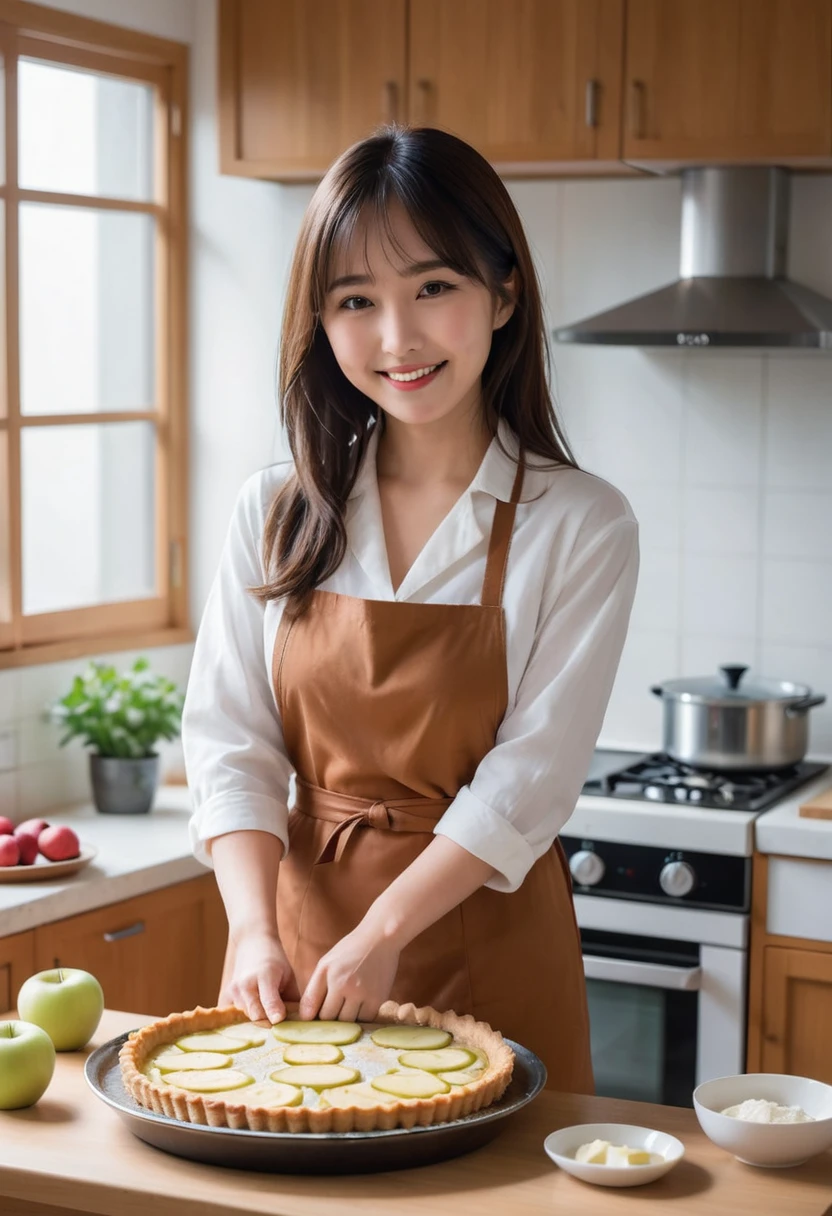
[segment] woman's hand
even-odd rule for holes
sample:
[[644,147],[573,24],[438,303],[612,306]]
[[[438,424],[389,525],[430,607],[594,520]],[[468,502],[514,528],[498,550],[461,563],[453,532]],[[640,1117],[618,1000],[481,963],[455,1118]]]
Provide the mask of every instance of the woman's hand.
[[299,1016],[303,1019],[337,1019],[347,1021],[372,1021],[377,1017],[379,1006],[389,997],[398,966],[400,947],[390,939],[382,936],[362,922],[321,958],[310,979],[300,1001]]
[[231,1004],[242,1010],[251,1021],[266,1019],[275,1024],[285,1018],[285,1001],[298,999],[299,993],[293,972],[279,938],[271,933],[245,935],[235,946],[232,974],[220,993],[220,1004]]

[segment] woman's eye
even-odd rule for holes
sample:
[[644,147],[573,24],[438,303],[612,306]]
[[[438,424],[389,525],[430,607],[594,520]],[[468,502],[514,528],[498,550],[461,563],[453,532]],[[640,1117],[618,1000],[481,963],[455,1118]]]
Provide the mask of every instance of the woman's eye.
[[340,307],[348,311],[356,311],[363,310],[364,306],[370,304],[366,298],[357,296],[347,297],[341,304]]
[[423,286],[422,291],[427,294],[427,298],[435,298],[448,291],[455,289],[452,284],[439,281],[432,281]]

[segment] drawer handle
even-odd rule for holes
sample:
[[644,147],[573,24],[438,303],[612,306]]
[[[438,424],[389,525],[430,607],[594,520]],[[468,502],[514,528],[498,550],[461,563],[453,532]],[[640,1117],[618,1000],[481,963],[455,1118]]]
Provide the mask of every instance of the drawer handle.
[[114,942],[143,932],[145,928],[144,922],[139,921],[124,929],[113,932],[104,932],[103,937],[106,942]]
[[589,128],[594,128],[598,126],[598,97],[600,86],[598,81],[594,79],[590,79],[586,82],[585,97],[585,125]]
[[423,126],[427,125],[430,106],[431,94],[431,82],[426,79],[421,79],[416,82],[417,96],[417,114],[416,116],[417,124]]
[[384,83],[382,103],[384,116],[384,121],[389,124],[393,124],[397,122],[398,116],[398,85],[396,81],[388,81]]
[[645,110],[646,84],[640,80],[632,80],[630,88],[630,124],[632,137],[637,140],[645,139]]

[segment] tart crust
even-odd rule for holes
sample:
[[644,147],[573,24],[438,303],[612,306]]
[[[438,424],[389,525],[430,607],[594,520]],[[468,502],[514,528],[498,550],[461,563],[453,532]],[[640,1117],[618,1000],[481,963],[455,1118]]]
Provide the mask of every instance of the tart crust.
[[119,1052],[123,1084],[139,1106],[181,1121],[208,1126],[285,1133],[319,1133],[388,1130],[436,1124],[458,1119],[490,1105],[501,1097],[511,1080],[515,1055],[500,1033],[469,1016],[389,1001],[383,1004],[372,1024],[402,1024],[437,1027],[449,1032],[458,1044],[483,1051],[489,1060],[485,1071],[473,1081],[432,1098],[418,1099],[385,1098],[380,1092],[378,1106],[311,1107],[307,1106],[283,1107],[247,1106],[235,1098],[239,1090],[214,1095],[184,1091],[154,1081],[141,1071],[153,1049],[194,1032],[212,1030],[244,1020],[245,1015],[234,1006],[206,1008],[200,1006],[189,1012],[173,1014],[131,1033]]

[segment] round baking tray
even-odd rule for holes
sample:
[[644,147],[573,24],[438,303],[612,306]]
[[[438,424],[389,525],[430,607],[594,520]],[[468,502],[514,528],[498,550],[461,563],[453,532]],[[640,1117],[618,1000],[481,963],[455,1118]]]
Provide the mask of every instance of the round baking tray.
[[365,1173],[410,1168],[445,1160],[475,1150],[493,1139],[505,1127],[505,1120],[533,1100],[546,1083],[546,1067],[534,1053],[507,1038],[516,1056],[512,1081],[499,1102],[463,1118],[433,1126],[383,1131],[319,1134],[258,1132],[189,1124],[147,1110],[137,1104],[122,1084],[118,1052],[128,1036],[128,1031],[95,1049],[85,1061],[85,1077],[93,1092],[115,1110],[139,1139],[170,1154],[210,1164],[249,1170],[297,1174],[332,1174]]

